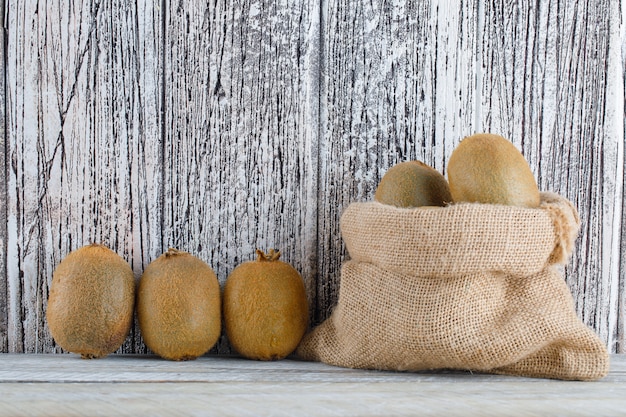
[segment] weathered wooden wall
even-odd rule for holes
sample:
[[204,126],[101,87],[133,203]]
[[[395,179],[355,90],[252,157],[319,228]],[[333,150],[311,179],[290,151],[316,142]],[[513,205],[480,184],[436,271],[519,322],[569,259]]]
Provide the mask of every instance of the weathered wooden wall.
[[[5,2],[4,24],[0,92],[5,117],[0,119],[0,272],[0,352],[55,352],[56,348],[45,325],[45,308],[53,268],[69,251],[95,240],[107,244],[130,262],[138,278],[145,266],[170,246],[192,252],[214,267],[222,283],[237,264],[253,257],[254,248],[278,247],[306,280],[313,325],[327,317],[336,301],[340,266],[346,255],[338,229],[341,212],[350,202],[371,199],[379,179],[390,166],[405,159],[420,159],[445,173],[447,158],[463,136],[479,131],[491,131],[509,137],[525,154],[542,189],[556,191],[572,199],[584,221],[575,254],[565,273],[581,318],[598,332],[612,352],[623,352],[626,314],[626,264],[620,255],[624,246],[624,87],[626,40],[621,0],[531,2],[491,0],[449,1],[258,0],[168,1],[85,0],[40,4],[33,2]],[[121,350],[128,352],[145,352],[137,327]],[[216,350],[229,351],[223,339]]]

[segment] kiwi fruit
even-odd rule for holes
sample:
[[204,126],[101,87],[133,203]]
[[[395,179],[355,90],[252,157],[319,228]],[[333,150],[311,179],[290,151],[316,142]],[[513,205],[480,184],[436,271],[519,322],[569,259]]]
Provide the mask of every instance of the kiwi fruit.
[[382,178],[375,192],[374,199],[381,203],[398,207],[445,206],[451,202],[452,198],[446,178],[435,169],[417,160],[412,160],[399,163],[390,168]]
[[449,160],[447,172],[452,197],[455,202],[472,202],[515,206],[533,208],[538,207],[541,199],[536,181],[527,162],[519,150],[509,141],[501,136],[487,133],[479,133],[463,139],[453,152]]
[[48,327],[55,342],[62,348],[70,352],[79,354],[86,359],[103,357],[117,350],[128,336],[133,319],[133,312],[135,297],[135,284],[133,271],[125,260],[109,248],[99,244],[90,244],[71,252],[59,263],[54,272],[46,312]]
[[213,269],[202,260],[186,252],[172,248],[153,261],[146,267],[141,277],[137,294],[137,314],[140,331],[147,347],[162,358],[178,361],[183,360],[193,360],[207,352],[216,344],[221,332],[221,299],[219,283]]
[[232,347],[245,358],[258,360],[275,360],[284,358],[294,351],[302,338],[308,326],[308,304],[303,280],[299,273],[289,264],[279,260],[280,252],[273,249],[267,254],[257,249],[257,260],[242,263],[233,270],[226,280],[223,297],[223,312],[226,334]]

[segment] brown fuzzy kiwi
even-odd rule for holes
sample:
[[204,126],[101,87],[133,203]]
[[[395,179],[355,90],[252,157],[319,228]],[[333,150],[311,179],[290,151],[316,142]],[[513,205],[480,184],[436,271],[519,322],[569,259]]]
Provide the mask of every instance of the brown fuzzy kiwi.
[[450,203],[452,199],[447,181],[443,175],[431,167],[419,161],[414,160],[399,163],[390,168],[382,178],[376,190],[374,199],[384,204],[402,207],[444,206]]
[[147,347],[163,358],[171,360],[192,360],[210,350],[216,343],[220,335],[221,321],[220,286],[214,271],[203,261],[188,253],[171,248],[146,267],[140,281],[137,296],[137,313],[140,330]]
[[452,197],[455,202],[472,202],[507,205],[534,208],[540,204],[540,197],[537,183],[527,162],[521,153],[511,142],[499,135],[484,133],[474,135],[464,138],[453,152],[449,160],[447,171]]
[[308,323],[308,304],[303,280],[299,273],[289,264],[279,260],[280,252],[272,250],[267,254],[257,249],[257,260],[245,262],[235,268],[228,277],[225,285],[223,297],[223,311],[226,333],[231,344],[236,351],[246,358],[260,360],[271,360],[282,359],[294,351],[306,331]]
[[132,323],[135,294],[135,284],[133,271],[125,260],[107,247],[97,244],[91,244],[78,249],[68,254],[55,269],[47,305],[46,316],[50,333],[57,344],[67,351],[79,354],[86,359],[103,357],[117,350],[127,337]]

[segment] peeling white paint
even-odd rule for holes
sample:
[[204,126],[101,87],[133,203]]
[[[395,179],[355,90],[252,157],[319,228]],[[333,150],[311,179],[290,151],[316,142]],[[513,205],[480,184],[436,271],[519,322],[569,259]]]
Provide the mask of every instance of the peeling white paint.
[[[576,2],[434,2],[276,1],[167,2],[163,11],[159,2],[117,0],[111,3],[59,5],[43,8],[23,2],[7,9],[7,139],[8,159],[6,236],[0,237],[6,243],[8,351],[46,352],[55,350],[42,319],[52,269],[70,250],[96,239],[110,245],[131,263],[138,278],[143,267],[171,245],[192,252],[212,265],[222,282],[238,263],[253,258],[255,248],[278,247],[305,278],[313,323],[327,317],[338,296],[340,268],[345,256],[338,227],[341,214],[350,202],[370,199],[385,170],[401,160],[419,159],[445,173],[447,159],[462,137],[477,131],[494,131],[510,138],[524,152],[542,188],[563,193],[575,202],[584,221],[576,252],[566,274],[579,313],[614,349],[623,349],[625,314],[622,250],[624,154],[624,6],[609,0],[578,6]],[[132,334],[122,351],[146,351],[138,334]]]

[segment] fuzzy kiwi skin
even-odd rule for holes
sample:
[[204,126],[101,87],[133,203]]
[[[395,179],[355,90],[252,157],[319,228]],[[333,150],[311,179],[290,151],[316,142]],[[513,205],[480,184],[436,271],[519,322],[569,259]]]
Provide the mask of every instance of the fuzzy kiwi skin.
[[137,296],[137,312],[139,327],[145,343],[153,352],[166,359],[178,361],[183,360],[193,360],[207,352],[216,344],[221,332],[221,299],[219,283],[215,274],[209,265],[191,254],[174,249],[170,249],[147,266],[140,280]]
[[228,277],[224,287],[223,302],[223,313],[226,333],[233,348],[245,358],[257,360],[276,360],[284,358],[294,351],[302,338],[308,326],[308,304],[303,280],[299,273],[288,263],[278,260],[280,253],[273,250],[267,255],[257,250],[258,260],[242,263],[234,269]]
[[399,163],[390,168],[382,178],[376,190],[374,199],[384,204],[401,207],[445,206],[451,202],[452,198],[447,180],[443,175],[431,167],[419,161],[414,160]]
[[135,297],[135,284],[133,271],[125,260],[107,247],[97,244],[92,244],[78,249],[68,254],[55,269],[47,306],[46,317],[50,333],[57,344],[67,351],[79,354],[86,359],[103,357],[117,350],[128,336],[132,322]]
[[481,133],[464,138],[453,152],[449,160],[447,171],[448,179],[452,196],[455,202],[475,202],[489,204],[498,204],[532,208],[538,207],[540,202],[540,195],[536,181],[527,162],[519,150],[509,141],[501,136],[487,133]]

